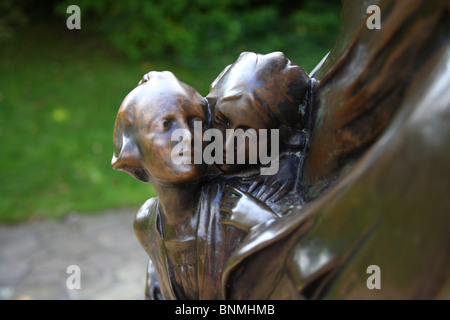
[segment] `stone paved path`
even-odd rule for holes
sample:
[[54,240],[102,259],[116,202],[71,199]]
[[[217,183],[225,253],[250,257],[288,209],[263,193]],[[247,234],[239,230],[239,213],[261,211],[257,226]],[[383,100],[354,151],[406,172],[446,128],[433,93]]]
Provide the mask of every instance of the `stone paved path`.
[[[94,215],[73,215],[58,221],[43,221],[12,226],[0,224],[0,299],[102,299],[143,299],[147,257],[134,235],[132,224],[136,209],[105,212]],[[77,265],[80,269],[81,289],[69,289],[66,284],[72,274],[66,272],[69,265]]]

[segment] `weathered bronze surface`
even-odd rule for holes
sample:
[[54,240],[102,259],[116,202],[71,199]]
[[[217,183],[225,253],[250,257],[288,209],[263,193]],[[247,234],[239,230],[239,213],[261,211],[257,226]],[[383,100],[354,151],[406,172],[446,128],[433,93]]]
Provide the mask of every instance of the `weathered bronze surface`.
[[[225,275],[227,298],[269,298],[274,297],[295,298],[299,292],[304,298],[349,299],[416,299],[449,298],[448,276],[450,268],[450,202],[446,197],[450,184],[450,90],[449,7],[447,3],[436,1],[344,1],[339,39],[324,63],[314,75],[318,82],[316,98],[317,115],[304,175],[311,202],[293,214],[258,227],[232,256]],[[383,22],[381,30],[366,29],[364,12],[369,4],[377,4],[381,9]],[[381,289],[368,289],[366,282],[369,276],[366,271],[370,265],[379,265],[381,272]],[[266,268],[257,267],[263,263],[272,263]],[[272,279],[260,283],[252,279]]]
[[[113,168],[127,172],[137,179],[152,184],[159,197],[147,200],[135,217],[135,233],[150,257],[146,293],[149,299],[419,299],[450,298],[448,279],[450,267],[450,166],[450,5],[444,1],[408,0],[349,1],[343,0],[340,33],[335,46],[310,76],[279,53],[264,55],[244,53],[218,76],[206,98],[168,72],[150,72],[126,98],[119,109],[114,134]],[[203,129],[280,129],[280,165],[276,175],[261,175],[262,163],[238,165],[174,164],[169,155],[178,141],[171,141],[171,133],[179,127],[188,130],[193,141],[194,121],[202,121]],[[381,29],[369,29],[366,24],[368,5],[380,6],[382,20]],[[373,265],[380,267],[381,289],[369,289],[367,268]],[[229,142],[224,133],[224,150]]]

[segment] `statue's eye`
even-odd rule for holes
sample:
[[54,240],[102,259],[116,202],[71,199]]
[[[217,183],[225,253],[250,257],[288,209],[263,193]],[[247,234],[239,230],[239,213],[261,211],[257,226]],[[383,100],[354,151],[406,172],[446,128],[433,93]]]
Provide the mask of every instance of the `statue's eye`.
[[202,123],[202,119],[200,117],[196,116],[192,116],[188,118],[188,121],[189,127],[194,128],[195,122],[197,121],[201,123]]
[[174,122],[170,119],[165,119],[163,122],[163,126],[164,130],[167,130],[171,128],[173,123]]
[[217,115],[215,119],[215,122],[220,125],[226,125],[226,127],[230,127],[230,122],[228,118],[227,120],[227,118],[223,116]]

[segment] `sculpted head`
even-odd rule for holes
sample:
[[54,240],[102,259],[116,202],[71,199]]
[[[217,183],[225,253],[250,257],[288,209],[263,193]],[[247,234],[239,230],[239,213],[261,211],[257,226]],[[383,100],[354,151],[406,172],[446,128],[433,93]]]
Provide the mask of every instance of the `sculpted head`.
[[[310,87],[310,79],[304,70],[287,59],[282,52],[275,52],[264,55],[251,52],[243,52],[235,63],[228,66],[215,80],[212,84],[207,98],[211,107],[213,116],[212,126],[224,132],[228,129],[280,129],[280,137],[286,145],[296,146],[302,139],[302,130],[304,125],[300,107],[304,100]],[[229,141],[224,141],[224,146],[229,145]]]
[[171,151],[180,141],[171,141],[172,133],[177,129],[186,129],[191,135],[183,138],[193,147],[193,129],[194,121],[201,121],[206,124],[207,104],[204,98],[193,88],[180,81],[170,72],[151,72],[146,75],[145,81],[141,81],[140,85],[130,92],[121,104],[116,120],[114,132],[114,154],[112,160],[113,169],[127,172],[135,178],[144,182],[179,183],[190,181],[201,177],[206,169],[205,165],[199,164],[174,164],[171,157]]
[[287,59],[282,52],[276,52],[264,55],[251,52],[243,52],[234,64],[228,66],[213,82],[207,97],[214,109],[215,117],[213,125],[219,126],[228,123],[229,128],[247,127],[257,129],[279,128],[282,124],[302,129],[302,118],[299,112],[299,107],[309,87],[309,78],[305,71]]

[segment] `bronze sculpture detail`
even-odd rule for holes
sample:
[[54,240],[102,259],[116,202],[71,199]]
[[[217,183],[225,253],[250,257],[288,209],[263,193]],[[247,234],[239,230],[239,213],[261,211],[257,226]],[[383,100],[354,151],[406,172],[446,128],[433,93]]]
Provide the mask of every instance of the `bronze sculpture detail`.
[[[450,139],[449,52],[449,5],[438,1],[355,1],[343,0],[340,36],[335,46],[321,64],[309,75],[279,52],[264,55],[246,52],[224,70],[212,84],[210,93],[204,97],[169,72],[149,72],[125,99],[120,107],[114,132],[113,168],[127,172],[138,180],[152,184],[158,196],[147,201],[137,213],[134,227],[139,241],[150,257],[146,293],[148,299],[384,299],[389,298],[412,299],[449,298],[448,273],[450,265],[450,202],[446,199],[449,188]],[[381,30],[368,30],[362,13],[369,4],[379,5],[384,16]],[[382,289],[373,291],[367,287],[367,268],[378,264],[382,273]],[[239,130],[253,133],[240,145],[231,133]],[[182,142],[181,163],[173,164],[173,149]],[[214,163],[197,162],[196,153],[215,159]],[[178,139],[172,138],[176,129],[186,133]],[[252,152],[266,156],[250,162]],[[243,164],[236,160],[240,154],[246,159]],[[264,130],[276,132],[274,136],[266,135]],[[258,147],[252,151],[251,138]]]

